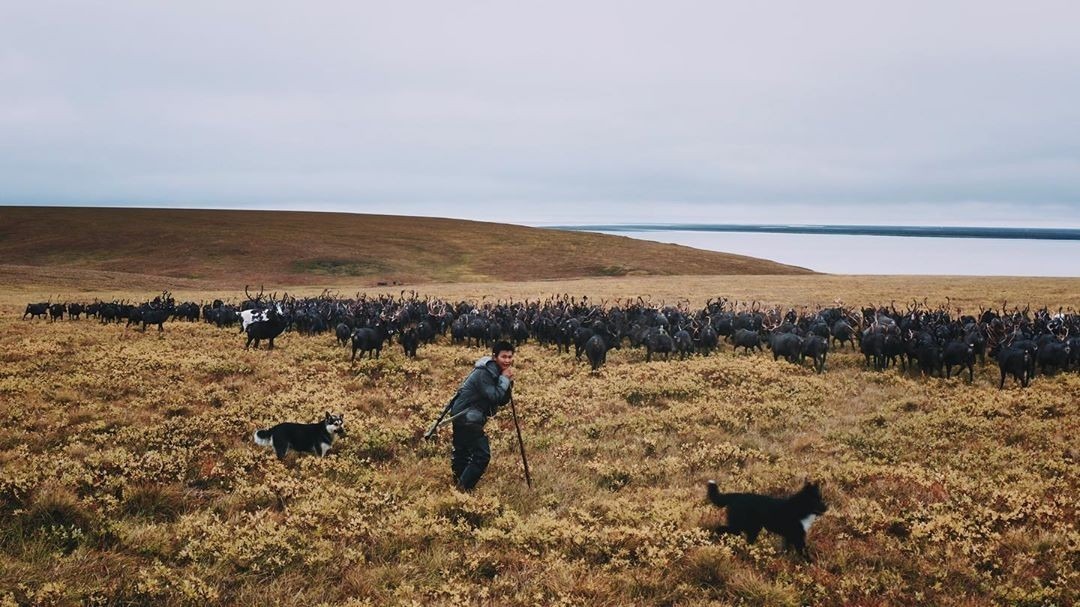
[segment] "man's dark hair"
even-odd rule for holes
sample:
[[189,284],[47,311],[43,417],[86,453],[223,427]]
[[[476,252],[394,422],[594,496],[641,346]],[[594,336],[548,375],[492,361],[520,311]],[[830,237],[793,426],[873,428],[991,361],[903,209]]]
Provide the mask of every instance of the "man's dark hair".
[[492,357],[497,357],[499,353],[503,351],[507,351],[514,352],[515,348],[511,342],[504,340],[497,340],[493,346],[492,353]]

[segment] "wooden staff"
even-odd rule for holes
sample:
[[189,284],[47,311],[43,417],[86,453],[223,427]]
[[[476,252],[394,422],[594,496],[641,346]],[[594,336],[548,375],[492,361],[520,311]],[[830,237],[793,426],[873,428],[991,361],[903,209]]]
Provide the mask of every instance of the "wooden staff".
[[509,402],[511,407],[512,414],[517,436],[522,459],[524,467],[525,478],[527,483],[528,488],[532,489],[531,479],[522,436],[513,398],[511,397]]

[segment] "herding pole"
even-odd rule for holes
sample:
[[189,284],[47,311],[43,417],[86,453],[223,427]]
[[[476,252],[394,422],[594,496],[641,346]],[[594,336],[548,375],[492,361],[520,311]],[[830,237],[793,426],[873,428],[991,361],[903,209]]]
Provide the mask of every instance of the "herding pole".
[[454,415],[444,420],[441,415],[422,437],[426,439],[431,439],[439,428],[448,424],[465,415],[468,412],[468,408]]
[[423,439],[431,439],[442,424],[443,419],[447,413],[451,410],[452,404],[452,400],[443,410],[439,416],[435,421],[423,435]]
[[529,489],[532,488],[530,475],[524,445],[513,398],[511,395],[510,402],[511,410],[519,444],[522,459],[524,467],[525,478]]
[[433,438],[438,428],[447,423],[462,415],[464,411],[460,412],[444,422],[443,418],[452,410],[453,404],[461,390],[459,389],[447,404],[436,420],[423,435],[424,440]]

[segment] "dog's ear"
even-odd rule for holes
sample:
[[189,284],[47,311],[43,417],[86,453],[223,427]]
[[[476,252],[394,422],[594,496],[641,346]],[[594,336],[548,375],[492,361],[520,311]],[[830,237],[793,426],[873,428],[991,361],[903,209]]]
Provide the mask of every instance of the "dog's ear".
[[328,419],[333,417],[331,413],[328,411],[326,411],[325,414],[325,418]]

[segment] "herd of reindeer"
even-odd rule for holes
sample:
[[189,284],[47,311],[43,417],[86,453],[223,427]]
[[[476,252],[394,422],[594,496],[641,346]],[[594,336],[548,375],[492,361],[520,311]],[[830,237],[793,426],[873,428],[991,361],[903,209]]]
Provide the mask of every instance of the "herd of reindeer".
[[146,302],[28,303],[22,319],[77,320],[85,315],[104,323],[120,322],[163,331],[165,321],[203,321],[223,328],[239,326],[247,338],[245,349],[266,340],[272,350],[275,337],[289,330],[308,337],[333,332],[340,346],[352,346],[352,356],[378,358],[384,346],[396,338],[406,356],[415,357],[419,348],[449,333],[451,343],[478,347],[504,338],[520,345],[528,340],[569,353],[571,346],[578,360],[584,353],[594,372],[605,363],[608,350],[626,346],[644,349],[646,362],[657,356],[707,356],[728,343],[734,352],[770,349],[773,357],[802,365],[808,358],[818,373],[824,372],[829,349],[849,347],[865,356],[866,367],[881,372],[892,366],[908,373],[949,378],[967,371],[967,382],[973,382],[974,368],[989,356],[1000,366],[1000,389],[1009,375],[1024,388],[1037,375],[1080,370],[1080,313],[1023,307],[980,308],[978,316],[963,314],[948,303],[935,308],[916,301],[899,310],[893,301],[889,306],[848,307],[839,302],[832,307],[795,310],[716,298],[695,310],[686,302],[654,304],[641,298],[597,303],[586,297],[552,296],[544,300],[463,302],[454,303],[403,291],[398,295],[341,297],[326,290],[319,296],[302,298],[251,293],[245,288],[246,298],[237,305],[218,300],[209,303],[177,302],[168,291]]

